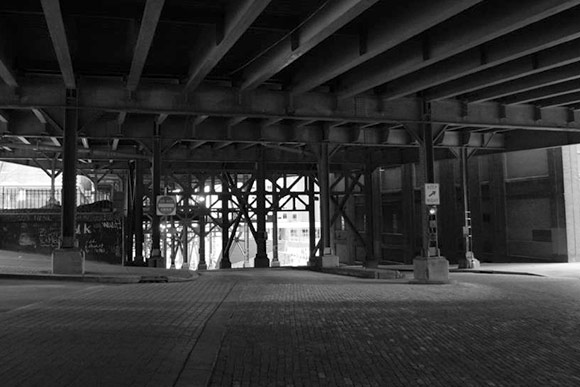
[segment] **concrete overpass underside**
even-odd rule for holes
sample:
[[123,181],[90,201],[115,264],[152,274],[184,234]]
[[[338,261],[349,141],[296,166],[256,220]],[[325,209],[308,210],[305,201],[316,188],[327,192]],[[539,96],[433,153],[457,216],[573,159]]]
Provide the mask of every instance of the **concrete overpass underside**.
[[[313,255],[331,254],[331,224],[346,213],[347,198],[358,189],[365,198],[365,232],[356,234],[370,265],[382,259],[377,218],[377,169],[418,163],[421,183],[435,183],[434,160],[461,159],[465,170],[471,156],[580,143],[580,23],[580,1],[548,0],[505,1],[499,0],[389,0],[241,0],[237,1],[109,0],[88,3],[69,0],[5,0],[0,3],[0,159],[63,172],[62,249],[74,249],[74,185],[76,173],[103,173],[122,180],[130,203],[141,203],[144,196],[157,197],[168,179],[193,192],[191,181],[205,183],[210,175],[220,181],[225,230],[236,220],[227,208],[250,212],[261,265],[270,264],[265,254],[265,217],[277,208],[277,192],[266,192],[265,180],[293,174],[312,180],[304,194],[316,189],[320,196],[321,238]],[[430,237],[428,212],[423,202],[423,255],[429,256]],[[128,213],[142,224],[142,206],[133,204]],[[237,203],[230,200],[251,179],[252,185]],[[154,245],[160,217],[151,214]],[[234,183],[241,175],[246,183]],[[255,203],[246,199],[252,191]],[[464,192],[468,185],[464,172]]]

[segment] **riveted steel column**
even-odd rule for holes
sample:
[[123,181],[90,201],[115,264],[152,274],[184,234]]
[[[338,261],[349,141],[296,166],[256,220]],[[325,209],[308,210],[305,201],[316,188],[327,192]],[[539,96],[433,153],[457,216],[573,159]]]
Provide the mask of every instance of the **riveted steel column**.
[[[220,269],[226,269],[231,268],[231,263],[229,253],[229,229],[230,225],[229,218],[229,202],[231,194],[223,192],[222,195],[222,257],[220,265]],[[227,186],[224,181],[222,185],[223,191],[227,190]]]
[[308,179],[309,189],[308,187],[309,199],[308,211],[309,219],[309,245],[310,249],[309,262],[310,267],[316,264],[316,232],[315,209],[316,202],[315,191],[315,176],[309,176]]
[[206,270],[207,266],[205,254],[205,246],[206,228],[206,224],[205,213],[199,214],[199,257],[198,270]]
[[365,242],[366,256],[365,267],[378,267],[378,261],[374,249],[375,229],[376,225],[375,218],[375,211],[379,210],[374,205],[374,197],[373,174],[374,168],[371,163],[367,163],[364,173],[364,184],[365,206]]
[[329,176],[329,171],[328,144],[323,142],[320,146],[320,160],[318,166],[318,174],[320,190],[320,208],[321,238],[322,242],[320,254],[322,255],[329,253],[330,255],[331,247],[330,222],[330,199]]
[[263,155],[263,148],[260,152],[260,156],[256,166],[257,170],[256,182],[257,186],[256,212],[257,218],[257,238],[256,236],[257,251],[254,263],[254,267],[270,267],[270,262],[267,256],[266,241],[267,241],[266,224],[266,214],[267,216],[266,206],[265,165]]
[[271,265],[273,267],[279,267],[280,265],[278,253],[278,224],[277,220],[278,206],[279,200],[277,191],[276,178],[273,178],[272,191],[273,189],[272,196],[272,251],[273,257]]
[[64,114],[63,164],[61,226],[61,239],[60,248],[54,250],[52,254],[52,272],[55,274],[84,274],[85,270],[85,265],[84,254],[78,248],[76,237],[76,179],[77,145],[78,115],[76,90],[72,89],[66,89],[66,106]]
[[76,90],[67,90],[67,105],[74,105],[68,106],[65,110],[65,118],[63,148],[62,204],[61,233],[61,248],[65,249],[77,247],[75,235],[76,229],[76,173],[77,149],[78,111],[76,107]]
[[134,223],[135,245],[135,258],[134,260],[136,264],[143,264],[144,260],[143,255],[143,244],[144,240],[143,225],[143,200],[144,192],[143,185],[144,165],[144,161],[137,159],[135,162],[135,176],[134,199],[133,206],[134,204]]
[[152,172],[152,188],[151,203],[150,207],[151,211],[152,227],[151,233],[152,239],[152,245],[150,266],[162,266],[160,243],[161,236],[160,227],[160,218],[156,212],[156,199],[161,193],[161,160],[160,137],[160,126],[157,122],[154,124]]

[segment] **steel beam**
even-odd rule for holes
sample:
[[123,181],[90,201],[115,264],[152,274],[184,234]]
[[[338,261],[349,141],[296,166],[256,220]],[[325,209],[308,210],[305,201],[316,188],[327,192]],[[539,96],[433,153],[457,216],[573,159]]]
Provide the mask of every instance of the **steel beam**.
[[[244,0],[242,1],[236,1],[232,8],[227,11],[224,19],[223,31],[214,30],[209,36],[205,36],[201,47],[197,47],[197,52],[191,64],[189,72],[189,76],[184,88],[186,92],[196,88],[223,57],[227,53],[272,0]],[[223,35],[221,38],[217,35]]]
[[325,3],[318,9],[299,27],[280,41],[276,45],[246,68],[243,73],[243,81],[241,85],[242,90],[255,88],[298,59],[331,35],[357,17],[363,12],[376,3],[379,0],[337,0]]
[[458,1],[454,0],[446,0],[434,2],[414,1],[406,1],[394,6],[389,3],[385,8],[377,22],[368,26],[365,32],[366,38],[364,43],[365,49],[361,51],[361,38],[357,36],[330,40],[322,44],[312,56],[301,63],[301,69],[293,79],[292,93],[297,94],[306,92],[342,74],[392,48],[481,2],[481,0]]
[[398,98],[484,70],[488,69],[561,44],[571,41],[580,37],[580,25],[576,22],[580,16],[580,7],[557,15],[487,43],[482,47],[475,48],[437,63],[389,83],[387,92],[383,94],[384,98],[392,99]]
[[[337,102],[331,95],[316,93],[306,93],[294,99],[294,112],[287,112],[287,93],[260,89],[248,93],[248,98],[240,102],[235,91],[222,87],[199,88],[194,95],[194,99],[188,102],[179,100],[179,89],[166,86],[143,85],[137,90],[135,99],[128,101],[121,82],[91,82],[87,79],[78,91],[80,109],[86,109],[116,112],[125,111],[140,114],[138,120],[145,122],[148,114],[169,113],[177,116],[206,115],[226,117],[241,116],[252,118],[286,118],[292,120],[311,120],[331,122],[376,123],[420,123],[424,121],[419,113],[416,99],[408,98],[389,101],[370,96]],[[445,100],[432,102],[434,124],[445,124],[461,126],[511,128],[525,128],[536,130],[580,129],[580,121],[569,122],[567,114],[563,114],[561,109],[544,109],[541,125],[534,119],[533,106],[506,107],[504,115],[495,103],[468,104],[467,112],[461,101]],[[46,80],[41,83],[22,84],[20,97],[13,96],[0,86],[0,109],[29,109],[37,107],[60,108],[64,106],[64,91],[53,82]],[[265,142],[272,142],[268,136],[272,135],[276,142],[320,142],[320,129],[313,127],[305,127],[294,133],[305,138],[290,138],[284,126],[271,125],[266,132]],[[229,139],[240,141],[256,141],[264,134],[259,125],[248,123],[245,130],[235,130]],[[335,128],[330,135],[330,142],[353,142],[353,128]],[[174,118],[163,126],[174,135],[163,138],[187,139],[183,132],[183,125],[170,125]],[[202,126],[197,128],[198,139],[203,140],[226,135],[225,129],[208,131],[205,135],[200,135]],[[118,127],[115,123],[96,136],[113,137],[118,134]],[[137,139],[144,135],[133,133]],[[31,129],[21,128],[29,134]],[[241,122],[238,127],[242,127],[247,122]],[[85,133],[91,129],[86,126]],[[128,126],[129,118],[123,129]],[[14,125],[9,130],[14,131]]]
[[393,50],[381,55],[349,72],[341,78],[341,85],[337,93],[340,99],[348,98],[406,75],[463,52],[479,46],[483,44],[580,4],[578,0],[571,1],[551,0],[536,0],[528,1],[519,0],[515,1],[505,2],[500,5],[494,1],[483,3],[473,15],[467,12],[459,17],[452,19],[441,28],[435,30],[429,34],[429,43],[426,51],[425,43],[417,40],[411,40],[398,46]]
[[140,81],[143,70],[153,39],[165,1],[166,0],[147,0],[140,26],[139,34],[134,51],[130,71],[127,78],[127,84],[126,86],[129,91],[135,91]]
[[576,89],[574,90],[570,90],[570,93],[564,93],[560,95],[549,98],[536,100],[535,102],[538,106],[545,107],[555,107],[560,106],[575,105],[580,103],[580,92]]
[[76,89],[76,84],[69,47],[68,43],[59,0],[41,0],[42,7],[52,41],[54,50],[57,58],[64,81],[64,83],[67,89]]
[[[525,92],[516,94],[502,99],[498,102],[505,104],[528,103],[535,101],[539,101],[535,103],[544,106],[543,100],[551,98],[563,96],[567,94],[580,92],[580,80],[574,80],[572,81],[559,83]],[[580,78],[580,74],[578,74],[578,78]]]
[[424,97],[430,101],[459,96],[459,99],[474,102],[480,102],[489,100],[540,86],[573,78],[578,73],[580,58],[580,39],[579,39],[513,61],[448,82],[425,92]]

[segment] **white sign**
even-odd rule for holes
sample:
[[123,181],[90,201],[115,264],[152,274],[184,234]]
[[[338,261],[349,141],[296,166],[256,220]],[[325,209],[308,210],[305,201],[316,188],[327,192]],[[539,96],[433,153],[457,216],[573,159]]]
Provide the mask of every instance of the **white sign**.
[[440,205],[440,201],[439,184],[433,183],[431,184],[425,184],[425,204],[428,205]]
[[158,195],[156,202],[156,214],[159,216],[171,216],[176,215],[177,204],[176,203],[175,197],[166,195]]

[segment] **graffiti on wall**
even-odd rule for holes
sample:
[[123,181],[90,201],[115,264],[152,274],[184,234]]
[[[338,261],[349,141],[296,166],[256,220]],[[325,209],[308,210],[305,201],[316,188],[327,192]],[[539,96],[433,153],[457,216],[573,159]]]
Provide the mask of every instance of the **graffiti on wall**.
[[[56,213],[52,214],[28,214],[0,214],[0,247],[13,250],[25,250],[45,254],[50,254],[52,250],[59,247],[61,235],[60,215]],[[121,263],[122,251],[122,219],[119,215],[111,213],[103,214],[79,214],[77,222],[76,234],[80,250],[85,252],[87,259],[107,261],[113,263]]]

